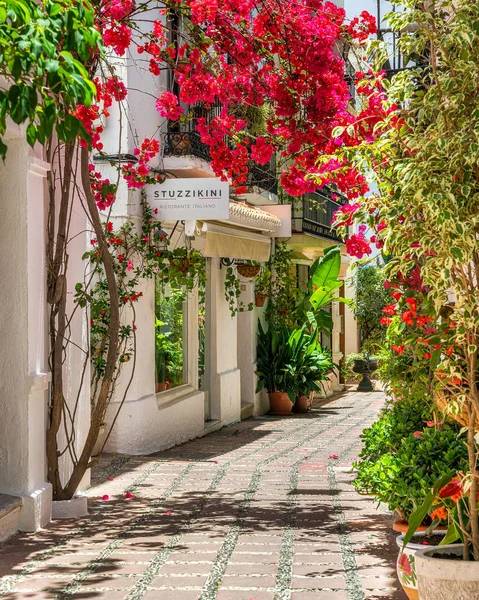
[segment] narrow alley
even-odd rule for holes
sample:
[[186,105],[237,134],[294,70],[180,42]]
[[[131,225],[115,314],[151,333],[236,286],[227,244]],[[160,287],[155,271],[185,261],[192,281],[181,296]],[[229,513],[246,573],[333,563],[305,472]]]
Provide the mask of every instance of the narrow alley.
[[90,516],[76,521],[55,521],[37,534],[19,534],[0,549],[0,597],[11,599],[47,599],[205,600],[357,600],[378,598],[405,599],[395,576],[396,547],[389,513],[377,509],[370,498],[358,496],[351,486],[351,465],[360,449],[360,432],[373,421],[384,401],[383,393],[349,393],[315,408],[311,413],[287,418],[266,417],[251,419],[151,457],[105,456],[95,471],[90,495]]

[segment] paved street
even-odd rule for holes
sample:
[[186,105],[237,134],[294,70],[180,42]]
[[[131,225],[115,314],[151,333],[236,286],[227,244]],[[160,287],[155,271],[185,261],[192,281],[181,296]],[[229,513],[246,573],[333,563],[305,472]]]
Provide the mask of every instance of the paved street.
[[390,515],[377,510],[371,499],[358,496],[350,485],[350,467],[360,448],[359,433],[373,420],[384,399],[382,392],[366,394],[349,393],[304,416],[251,419],[152,457],[105,457],[94,475],[90,517],[78,521],[56,522],[39,534],[23,534],[0,548],[0,598],[58,599],[195,600],[318,600],[405,599],[394,574],[396,551]]

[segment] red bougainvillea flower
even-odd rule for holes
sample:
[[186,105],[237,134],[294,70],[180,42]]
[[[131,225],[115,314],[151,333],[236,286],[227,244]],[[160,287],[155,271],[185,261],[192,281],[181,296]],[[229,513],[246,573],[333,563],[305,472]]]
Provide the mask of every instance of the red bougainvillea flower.
[[107,479],[110,481],[113,481],[114,479],[114,478],[110,476],[109,475]]
[[392,320],[390,317],[383,316],[380,320],[380,324],[388,327],[392,322]]
[[405,349],[405,345],[392,345],[392,349],[398,354],[400,355],[404,354]]
[[439,493],[439,497],[443,499],[450,498],[455,502],[458,502],[462,496],[463,492],[463,488],[461,482],[458,478],[454,478],[451,482],[442,488]]
[[366,230],[366,226],[360,225],[358,234],[354,234],[349,237],[346,241],[346,249],[349,255],[354,256],[360,259],[365,255],[368,255],[372,253],[371,247],[364,234]]
[[133,498],[133,495],[129,492],[128,491],[125,495],[125,499],[129,499]]
[[179,105],[178,99],[176,95],[169,91],[166,91],[157,99],[156,104],[156,109],[161,116],[168,118],[172,120],[178,120],[184,112],[183,107]]
[[400,569],[406,576],[410,577],[412,574],[412,566],[409,558],[406,554],[402,553],[398,561],[398,566],[399,564]]
[[102,500],[104,501],[108,501],[109,499],[109,495],[106,495],[106,494],[102,496]]

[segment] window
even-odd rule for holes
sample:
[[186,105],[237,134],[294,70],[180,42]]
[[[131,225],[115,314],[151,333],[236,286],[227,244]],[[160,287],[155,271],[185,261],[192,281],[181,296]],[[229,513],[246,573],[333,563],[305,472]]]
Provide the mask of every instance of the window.
[[176,289],[157,280],[155,284],[155,313],[156,317],[155,338],[156,360],[156,388],[158,392],[177,387],[188,383],[188,297],[184,288]]

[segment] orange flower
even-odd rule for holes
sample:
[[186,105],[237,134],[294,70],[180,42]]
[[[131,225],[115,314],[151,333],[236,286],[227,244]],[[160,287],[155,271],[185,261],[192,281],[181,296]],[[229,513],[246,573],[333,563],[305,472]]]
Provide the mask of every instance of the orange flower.
[[444,507],[440,507],[436,509],[431,513],[431,520],[438,519],[442,521],[446,520],[448,516],[447,511]]

